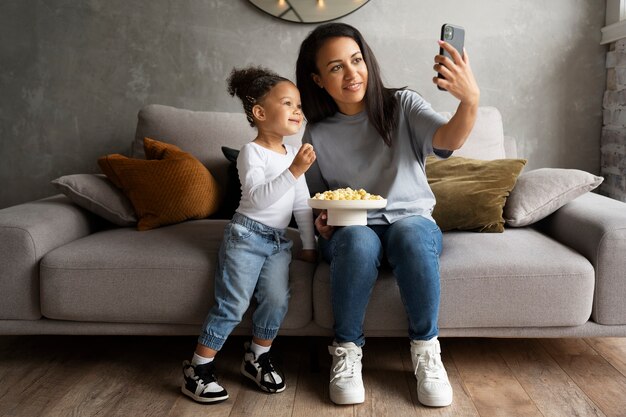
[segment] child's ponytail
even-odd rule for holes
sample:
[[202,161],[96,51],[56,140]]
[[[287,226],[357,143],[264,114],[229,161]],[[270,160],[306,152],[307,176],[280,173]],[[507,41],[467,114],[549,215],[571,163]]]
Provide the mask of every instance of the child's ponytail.
[[255,126],[252,110],[255,104],[260,104],[265,96],[274,86],[280,82],[289,80],[268,69],[261,67],[248,67],[240,69],[233,68],[227,82],[227,90],[230,95],[239,97],[241,99],[246,116],[251,126]]

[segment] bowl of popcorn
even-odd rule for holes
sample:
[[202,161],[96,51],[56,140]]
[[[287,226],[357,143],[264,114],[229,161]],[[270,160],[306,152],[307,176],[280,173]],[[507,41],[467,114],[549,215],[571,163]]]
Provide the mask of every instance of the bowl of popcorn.
[[363,225],[367,225],[367,210],[384,208],[388,201],[379,195],[372,194],[362,189],[354,190],[349,187],[318,193],[307,201],[309,206],[315,209],[327,210],[328,217],[327,224],[335,226]]

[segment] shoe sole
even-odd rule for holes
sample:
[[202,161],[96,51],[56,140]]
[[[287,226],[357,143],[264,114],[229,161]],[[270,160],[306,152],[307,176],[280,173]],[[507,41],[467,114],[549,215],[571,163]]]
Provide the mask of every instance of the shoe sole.
[[245,370],[245,363],[242,363],[240,370],[241,374],[255,383],[262,391],[273,394],[274,393],[278,393],[283,392],[286,388],[286,384],[284,384],[282,388],[275,390],[277,391],[272,391],[268,389],[262,385],[256,379],[256,378]]
[[420,396],[418,392],[418,401],[423,405],[431,407],[444,407],[448,406],[452,404],[452,396],[430,397],[423,395]]
[[228,399],[229,397],[227,393],[225,396],[220,397],[208,398],[198,396],[194,393],[190,391],[183,386],[181,389],[182,393],[194,400],[194,401],[205,404],[216,403],[222,402]]
[[329,393],[331,401],[335,404],[340,405],[360,404],[364,402],[365,393],[364,391],[357,394],[350,394],[344,395],[334,394],[334,396],[332,392]]

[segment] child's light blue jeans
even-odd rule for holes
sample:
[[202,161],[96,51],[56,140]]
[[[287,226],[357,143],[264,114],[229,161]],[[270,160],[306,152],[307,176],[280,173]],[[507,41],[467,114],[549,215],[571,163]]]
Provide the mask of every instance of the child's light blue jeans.
[[287,311],[290,294],[289,287],[289,267],[291,256],[292,241],[286,238],[284,229],[276,229],[255,221],[236,212],[234,216],[225,229],[222,244],[220,248],[215,279],[215,304],[209,312],[198,340],[200,344],[219,351],[234,328],[239,324],[251,301],[253,294],[258,304],[253,314],[253,336],[266,340],[274,340]]
[[442,234],[435,222],[421,216],[411,216],[389,225],[357,226],[349,226],[336,229],[330,240],[319,239],[320,249],[325,260],[330,264],[331,300],[335,322],[334,327],[336,342],[352,342],[359,346],[364,346],[363,323],[370,296],[378,275],[378,270],[384,253],[396,279],[409,322],[409,336],[411,340],[428,340],[438,335],[438,319],[440,295],[439,255],[442,249]]

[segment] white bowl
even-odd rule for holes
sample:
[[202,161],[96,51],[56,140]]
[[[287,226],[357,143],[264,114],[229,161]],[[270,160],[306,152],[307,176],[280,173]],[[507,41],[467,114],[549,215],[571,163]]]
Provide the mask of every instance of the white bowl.
[[371,200],[322,200],[310,198],[308,201],[309,206],[315,209],[320,209],[327,210],[328,215],[327,224],[335,226],[363,225],[367,225],[367,209],[375,209],[384,208],[387,203],[387,199]]

